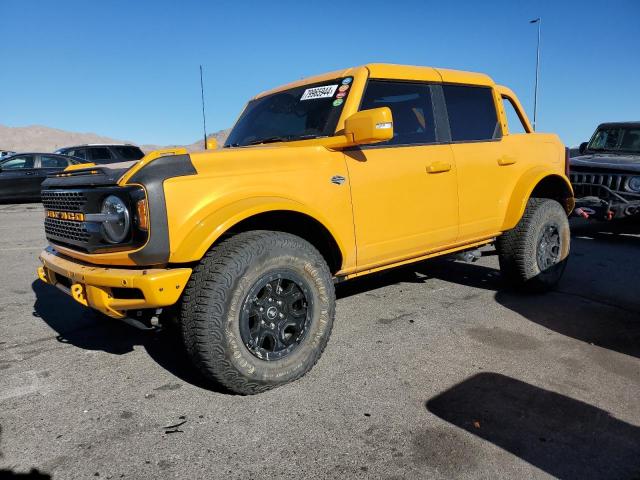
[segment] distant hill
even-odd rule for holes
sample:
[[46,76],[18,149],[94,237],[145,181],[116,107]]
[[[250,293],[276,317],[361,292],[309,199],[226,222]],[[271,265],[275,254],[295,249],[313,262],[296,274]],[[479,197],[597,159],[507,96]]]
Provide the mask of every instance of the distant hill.
[[[208,134],[208,139],[215,138],[219,148],[223,145],[227,138],[231,130],[230,128],[222,130]],[[200,140],[188,145],[184,145],[185,148],[190,151],[199,151],[204,149],[204,144],[203,140]],[[146,145],[141,146],[141,148],[145,149]]]
[[[73,132],[37,125],[21,127],[11,127],[0,125],[0,150],[52,152],[60,148],[67,146],[91,143],[137,143],[131,141],[107,137],[92,133]],[[191,151],[203,150],[203,141],[200,140],[188,145],[171,145],[167,146],[153,145],[139,145],[146,152],[157,149],[174,147],[179,146]],[[227,129],[210,134],[208,138],[215,138],[221,147],[231,129]]]

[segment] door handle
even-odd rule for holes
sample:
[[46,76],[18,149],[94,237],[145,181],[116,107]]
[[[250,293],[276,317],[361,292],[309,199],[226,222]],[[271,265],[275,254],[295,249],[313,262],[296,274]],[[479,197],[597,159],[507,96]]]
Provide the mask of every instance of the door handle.
[[517,158],[505,155],[497,159],[497,161],[498,165],[503,166],[511,165],[517,163]]
[[450,162],[446,162],[436,161],[427,166],[426,169],[427,173],[440,173],[450,171],[452,167]]
[[30,176],[35,175],[35,172],[25,172],[25,176],[26,175]]

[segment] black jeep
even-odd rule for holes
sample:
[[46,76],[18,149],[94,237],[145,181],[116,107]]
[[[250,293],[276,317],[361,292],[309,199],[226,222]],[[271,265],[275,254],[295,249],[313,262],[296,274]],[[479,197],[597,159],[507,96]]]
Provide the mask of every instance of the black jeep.
[[570,159],[570,178],[575,191],[576,203],[575,213],[586,218],[594,218],[600,220],[609,220],[635,216],[640,219],[640,122],[618,122],[616,123],[604,123],[598,126],[590,141],[581,144],[579,150],[580,155]]

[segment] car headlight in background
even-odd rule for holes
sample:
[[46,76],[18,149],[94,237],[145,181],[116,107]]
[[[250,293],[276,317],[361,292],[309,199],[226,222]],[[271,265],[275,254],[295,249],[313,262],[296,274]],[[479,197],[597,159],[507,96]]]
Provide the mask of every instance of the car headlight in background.
[[635,193],[640,193],[640,176],[632,176],[634,177],[630,177],[627,181],[627,186],[626,184],[627,190],[628,190]]
[[130,218],[130,213],[124,201],[116,196],[110,195],[103,201],[101,213],[108,217],[103,221],[102,226],[106,239],[112,243],[119,243],[126,239],[129,232],[131,223]]

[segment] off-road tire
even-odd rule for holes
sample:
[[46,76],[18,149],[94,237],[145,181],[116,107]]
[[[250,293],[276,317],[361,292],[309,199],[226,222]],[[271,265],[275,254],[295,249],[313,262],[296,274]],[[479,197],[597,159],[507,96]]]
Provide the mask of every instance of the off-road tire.
[[[499,262],[502,276],[508,286],[530,292],[541,292],[553,289],[559,282],[567,263],[570,247],[570,230],[567,215],[563,207],[557,201],[543,198],[530,198],[523,216],[515,228],[504,233],[497,238],[496,245],[499,257]],[[550,226],[556,228],[559,234],[560,242],[559,261],[546,270],[541,271],[538,260],[538,254],[539,244],[544,231]]]
[[[326,345],[332,329],[335,311],[335,293],[331,273],[321,254],[307,241],[287,233],[267,231],[251,231],[232,236],[211,249],[195,268],[182,297],[179,320],[186,349],[193,363],[208,380],[238,394],[256,394],[295,380],[303,376],[316,364]],[[243,303],[256,282],[269,272],[282,268],[290,269],[307,282],[312,298],[309,327],[304,337],[293,351],[281,359],[266,361],[255,356],[243,342],[240,331],[240,317]]]

